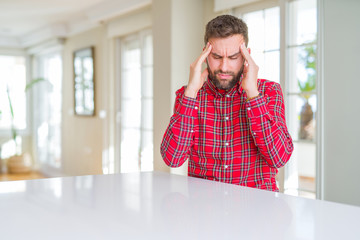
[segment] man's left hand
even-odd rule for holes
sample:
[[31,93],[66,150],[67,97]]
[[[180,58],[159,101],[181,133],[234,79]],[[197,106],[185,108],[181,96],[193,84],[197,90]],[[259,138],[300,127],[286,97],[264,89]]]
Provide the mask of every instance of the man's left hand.
[[244,67],[243,72],[242,87],[245,91],[247,95],[248,99],[249,98],[255,97],[259,95],[259,92],[257,86],[257,81],[259,68],[253,59],[250,55],[250,49],[248,50],[245,45],[245,43],[242,43],[240,47],[240,51],[242,55],[244,58]]

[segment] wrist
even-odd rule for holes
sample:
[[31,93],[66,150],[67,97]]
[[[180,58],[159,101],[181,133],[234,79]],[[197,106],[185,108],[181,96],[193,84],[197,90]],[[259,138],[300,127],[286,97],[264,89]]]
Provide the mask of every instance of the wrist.
[[192,88],[187,87],[184,94],[185,94],[186,97],[194,98],[195,99],[197,95],[198,90],[197,92],[197,90],[190,89]]
[[259,95],[259,91],[256,89],[252,90],[245,90],[247,97],[247,99],[253,98],[258,96]]

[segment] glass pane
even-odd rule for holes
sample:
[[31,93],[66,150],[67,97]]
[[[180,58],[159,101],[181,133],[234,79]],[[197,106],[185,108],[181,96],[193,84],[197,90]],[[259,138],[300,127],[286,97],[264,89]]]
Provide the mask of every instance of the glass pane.
[[141,68],[135,68],[128,70],[124,70],[122,74],[121,89],[121,98],[127,98],[125,99],[136,98],[140,98],[141,96]]
[[271,8],[244,14],[243,19],[247,22],[249,31],[249,48],[251,48],[251,54],[255,61],[259,67],[259,78],[262,78],[277,82],[280,82],[279,73],[280,69],[279,52],[278,50],[280,46],[280,12],[279,7]]
[[288,110],[289,114],[288,119],[288,125],[290,134],[294,140],[311,141],[315,141],[316,125],[316,121],[315,117],[316,111],[316,95],[312,95],[308,98],[304,96],[295,96],[289,96],[289,105]]
[[24,90],[26,85],[26,73],[25,58],[17,56],[0,56],[0,123],[0,128],[5,129],[10,129],[12,120],[9,102],[7,92],[8,89],[10,97],[14,115],[14,124],[17,129],[26,129],[26,95]]
[[316,184],[315,185],[316,167],[316,144],[312,143],[300,142],[294,142],[294,151],[289,161],[286,166],[286,170],[285,193],[298,196],[303,196],[313,198],[315,198]]
[[146,35],[144,39],[144,65],[148,66],[153,64],[153,50],[152,35]]
[[94,103],[93,99],[94,99],[93,89],[85,89],[84,92],[84,103],[85,111],[88,112],[92,112],[94,109]]
[[137,99],[125,100],[126,99],[122,100],[121,109],[122,121],[121,123],[122,127],[129,128],[140,128],[141,124],[141,99]]
[[251,50],[251,55],[254,60],[259,67],[258,79],[259,78],[266,78],[265,65],[265,60],[264,53],[265,52],[256,50],[256,51]]
[[83,59],[84,71],[84,78],[88,80],[92,80],[93,74],[93,61],[92,57],[86,57]]
[[290,27],[289,26],[290,32],[290,45],[297,45],[312,42],[316,40],[317,26],[317,19],[316,0],[300,0],[298,1],[291,1],[289,4]]
[[151,131],[143,131],[142,140],[141,162],[141,170],[144,171],[152,171],[153,169],[153,132]]
[[280,55],[279,51],[274,51],[272,52],[265,52],[264,56],[265,58],[264,70],[263,72],[264,78],[275,82],[280,83]]
[[125,42],[124,44],[124,48],[123,63],[123,69],[136,68],[140,68],[141,64],[141,52],[139,42],[138,40],[134,40],[134,41]]
[[[51,56],[42,57],[36,58],[40,66],[40,75],[44,77],[47,81],[38,83],[33,89],[34,96],[33,111],[36,142],[37,158],[41,163],[45,163],[58,168],[61,166],[61,118],[62,104],[61,106],[62,98],[62,60],[60,55],[53,55]],[[80,91],[80,98],[83,102],[83,95]]]
[[256,12],[252,12],[245,14],[244,14],[243,18],[246,23],[247,23],[248,27],[249,44],[248,45],[253,51],[258,50],[263,51],[264,47],[265,31],[265,26],[264,22],[263,11],[254,11]]
[[153,68],[152,66],[150,67],[144,67],[143,87],[143,91],[142,95],[145,97],[153,97]]
[[297,93],[314,92],[316,89],[316,45],[311,45],[307,46],[295,47],[289,49],[289,72],[290,76],[289,83],[289,91],[293,93]]
[[82,73],[82,68],[83,70],[82,66],[81,59],[80,57],[76,57],[74,61],[74,67],[76,76],[77,75],[81,75]]
[[153,128],[153,99],[143,99],[143,113],[142,111],[143,117],[143,128],[147,130],[152,130]]
[[122,130],[121,143],[121,172],[130,172],[139,171],[139,161],[138,161],[140,153],[140,129],[127,129],[123,128]]
[[273,7],[275,8],[265,9],[265,22],[264,20],[265,27],[264,25],[265,33],[265,50],[272,50],[279,49],[280,47],[280,11],[279,7]]

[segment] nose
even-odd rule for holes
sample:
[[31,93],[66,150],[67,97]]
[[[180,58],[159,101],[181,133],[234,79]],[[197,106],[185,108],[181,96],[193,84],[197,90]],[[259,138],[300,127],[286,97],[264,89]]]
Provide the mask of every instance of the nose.
[[223,57],[221,63],[220,68],[222,72],[227,72],[228,68],[227,70],[228,65],[228,61],[227,58],[224,57],[224,59]]

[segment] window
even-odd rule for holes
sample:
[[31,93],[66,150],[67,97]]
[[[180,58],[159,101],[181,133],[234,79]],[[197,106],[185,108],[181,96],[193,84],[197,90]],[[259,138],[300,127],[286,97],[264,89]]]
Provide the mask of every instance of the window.
[[[21,147],[21,138],[28,126],[27,121],[27,104],[25,91],[26,81],[26,58],[23,56],[0,56],[0,144],[1,154],[3,158],[13,155],[17,152],[21,152],[21,149],[15,149],[15,144],[12,140],[11,131],[12,124],[17,131],[18,135],[17,141],[19,146]],[[8,93],[12,106],[14,119],[12,118],[8,96]]]
[[35,148],[37,159],[41,165],[56,168],[60,168],[61,164],[61,111],[62,107],[61,103],[62,99],[61,95],[62,89],[62,59],[60,54],[54,53],[55,54],[50,54],[38,56],[35,59],[35,71],[38,76],[44,78],[46,81],[41,82],[34,86],[33,113],[34,125],[34,140],[36,148]]
[[153,170],[153,79],[152,34],[148,31],[144,31],[124,38],[120,39],[121,59],[120,103],[119,101],[121,115],[120,126],[120,172],[149,171]]
[[249,44],[248,46],[251,50],[251,54],[255,62],[260,66],[259,78],[263,78],[274,81],[280,83],[280,22],[279,7],[274,7],[256,11],[250,12],[243,14],[242,19],[247,23],[249,31]]
[[315,0],[300,0],[298,1],[292,1],[288,3],[289,18],[287,50],[289,63],[287,77],[288,87],[286,93],[286,98],[288,102],[287,115],[288,123],[288,127],[294,143],[294,151],[291,161],[287,167],[285,186],[285,193],[315,197],[316,155],[316,117],[317,105],[316,82],[316,53],[317,45],[316,41],[317,29],[317,13]]
[[[285,167],[285,173],[284,192],[293,195],[300,195],[315,198],[316,158],[316,112],[317,108],[316,79],[316,52],[317,46],[316,39],[317,29],[316,0],[284,0],[282,1],[262,2],[235,9],[235,15],[243,18],[248,25],[249,31],[249,44],[253,58],[260,67],[259,78],[264,78],[281,83],[285,98],[287,126],[293,139],[295,149],[290,161]],[[280,39],[283,34],[285,36],[284,40]],[[284,13],[288,18],[280,16]],[[279,78],[284,75],[285,80]]]
[[24,94],[26,83],[26,72],[25,57],[19,56],[0,56],[0,109],[1,113],[0,126],[1,130],[10,129],[12,124],[11,115],[8,99],[7,91],[8,91],[12,102],[14,113],[14,123],[16,128],[24,130],[27,126],[26,117],[26,95]]

